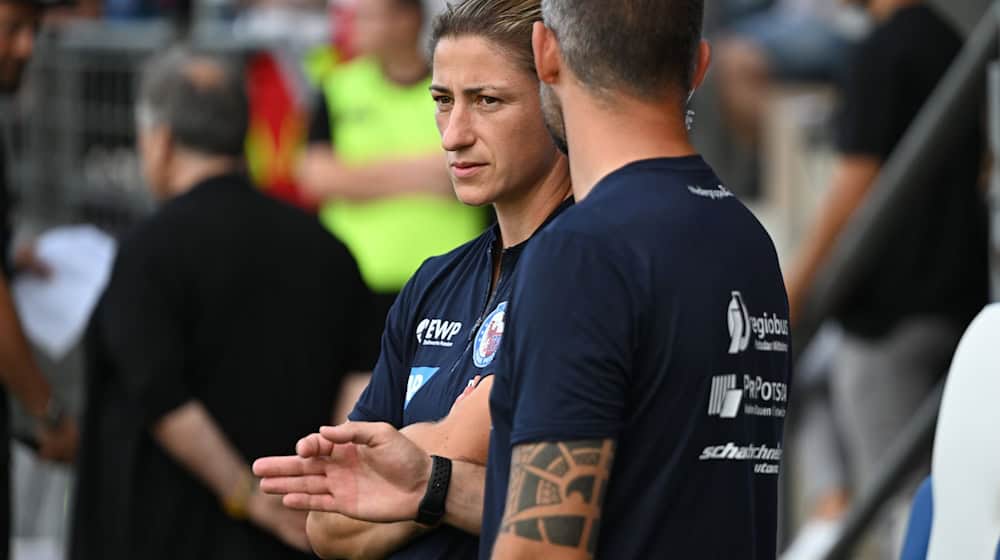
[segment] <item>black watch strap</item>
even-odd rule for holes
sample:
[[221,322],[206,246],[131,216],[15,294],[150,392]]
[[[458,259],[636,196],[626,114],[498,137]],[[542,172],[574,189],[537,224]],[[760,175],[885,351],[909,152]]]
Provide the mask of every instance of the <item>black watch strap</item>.
[[63,404],[54,395],[52,395],[40,420],[46,429],[53,430],[57,429],[64,421],[66,414],[66,410]]
[[417,516],[415,520],[419,524],[427,526],[437,526],[445,515],[445,505],[450,483],[452,468],[452,461],[448,458],[432,455],[432,469],[426,492],[419,505]]

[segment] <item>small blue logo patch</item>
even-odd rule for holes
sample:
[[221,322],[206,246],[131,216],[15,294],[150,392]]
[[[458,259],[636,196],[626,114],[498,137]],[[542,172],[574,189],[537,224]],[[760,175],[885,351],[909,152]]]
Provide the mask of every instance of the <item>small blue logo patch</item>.
[[412,367],[410,373],[407,386],[407,391],[404,403],[404,410],[407,408],[411,400],[416,393],[438,372],[440,368],[434,367]]
[[473,359],[476,367],[483,368],[491,364],[500,346],[505,328],[505,316],[508,302],[502,302],[486,317],[476,335],[473,350]]

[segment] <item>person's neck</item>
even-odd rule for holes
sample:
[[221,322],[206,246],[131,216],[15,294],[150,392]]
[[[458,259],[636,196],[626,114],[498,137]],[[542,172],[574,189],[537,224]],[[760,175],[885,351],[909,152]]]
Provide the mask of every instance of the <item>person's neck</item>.
[[897,12],[902,9],[910,6],[922,3],[923,0],[872,0],[869,6],[869,11],[875,21],[882,22],[888,20]]
[[543,179],[539,185],[527,191],[525,195],[516,200],[498,202],[494,205],[501,236],[502,247],[507,248],[515,246],[529,239],[548,218],[562,202],[566,200],[572,193],[569,170],[565,158],[560,157],[558,162]]
[[173,172],[168,185],[170,196],[178,196],[187,192],[204,181],[222,175],[240,171],[241,167],[238,158],[218,156],[205,156],[193,154],[179,155],[173,166]]
[[688,156],[696,153],[688,137],[680,104],[675,102],[649,103],[621,96],[615,99],[613,108],[585,93],[562,100],[563,111],[570,152],[569,157],[574,194],[578,203],[583,200],[601,179],[630,163],[641,160],[657,158]]
[[401,49],[384,53],[379,56],[379,63],[383,74],[389,81],[403,86],[415,84],[428,75],[428,68],[426,60],[419,50],[415,49]]

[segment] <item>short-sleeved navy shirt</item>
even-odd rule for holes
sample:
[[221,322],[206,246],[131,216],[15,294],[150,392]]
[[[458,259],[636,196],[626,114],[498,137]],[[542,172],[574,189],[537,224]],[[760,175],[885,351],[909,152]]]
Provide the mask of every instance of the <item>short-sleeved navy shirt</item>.
[[492,425],[480,557],[487,558],[496,539],[505,505],[512,449],[519,444],[613,438],[618,442],[600,523],[596,554],[599,558],[767,559],[775,557],[777,476],[782,452],[782,429],[788,393],[790,343],[787,300],[773,242],[754,216],[727,190],[700,156],[634,162],[603,179],[587,198],[555,220],[526,250],[515,279],[503,354],[499,356],[491,398]]
[[[499,229],[495,225],[478,238],[445,255],[428,259],[406,285],[390,311],[382,341],[381,353],[370,382],[349,417],[353,421],[385,422],[399,428],[416,423],[438,421],[447,415],[456,399],[474,377],[491,375],[504,333],[506,311],[509,307],[513,274],[522,253],[531,240],[502,251],[500,274],[495,289],[491,289],[494,253],[498,248]],[[478,538],[453,527],[443,526],[394,553],[391,558],[437,559],[474,557],[478,547]],[[568,200],[557,209],[553,216],[572,204]]]

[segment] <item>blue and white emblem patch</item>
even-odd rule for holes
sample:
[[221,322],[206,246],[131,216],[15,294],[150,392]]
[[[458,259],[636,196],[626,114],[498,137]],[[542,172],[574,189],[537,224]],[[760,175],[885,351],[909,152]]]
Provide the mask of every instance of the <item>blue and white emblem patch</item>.
[[491,364],[501,343],[505,326],[505,316],[508,302],[501,302],[484,320],[475,337],[473,351],[473,359],[476,367],[483,368]]
[[410,372],[404,404],[404,410],[407,408],[411,400],[416,393],[438,372],[440,368],[434,367],[413,367]]

